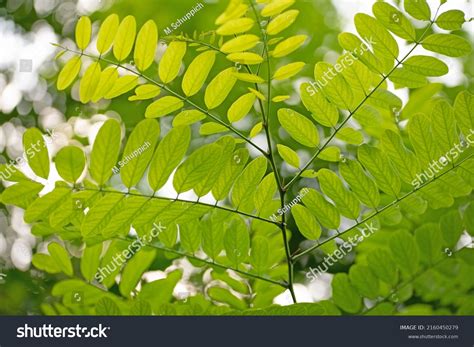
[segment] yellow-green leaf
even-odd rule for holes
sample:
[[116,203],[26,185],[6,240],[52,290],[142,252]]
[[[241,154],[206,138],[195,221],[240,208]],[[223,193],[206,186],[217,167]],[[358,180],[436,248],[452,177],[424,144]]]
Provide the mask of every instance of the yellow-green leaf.
[[84,170],[85,164],[85,156],[83,151],[79,147],[71,146],[66,146],[61,149],[57,154],[55,158],[55,164],[58,172],[61,177],[68,182],[75,183],[79,179],[81,175]]
[[252,93],[247,93],[238,98],[230,107],[227,113],[227,118],[231,123],[236,122],[240,120],[246,116],[250,111],[257,97]]
[[277,148],[280,155],[284,160],[286,162],[290,165],[296,168],[298,168],[300,164],[300,161],[298,155],[295,151],[288,147],[280,144],[277,144]]
[[148,118],[155,118],[165,116],[185,106],[182,100],[176,97],[172,96],[165,96],[149,105],[146,110],[145,117]]
[[303,45],[307,37],[306,35],[295,35],[284,40],[279,43],[278,44],[275,48],[272,53],[271,53],[273,57],[278,58],[280,58],[289,55]]
[[456,35],[450,34],[432,34],[424,39],[422,43],[423,48],[433,52],[439,53],[447,56],[454,57],[459,57],[467,55],[471,52],[471,46],[469,42],[464,38]]
[[36,128],[30,128],[24,132],[23,137],[23,146],[26,158],[30,167],[35,174],[45,179],[48,179],[50,170],[50,164],[48,150],[43,136],[40,131]]
[[252,128],[249,135],[251,139],[252,138],[256,136],[256,135],[262,131],[263,127],[263,123],[261,122],[259,122]]
[[263,78],[257,75],[248,73],[234,73],[234,75],[237,79],[245,82],[254,83],[264,83],[265,81]]
[[89,18],[85,16],[82,16],[79,20],[76,26],[75,34],[77,46],[82,50],[83,50],[87,47],[90,42],[92,29],[91,24],[91,22]]
[[151,84],[146,84],[139,86],[135,89],[135,94],[137,95],[134,95],[128,98],[129,101],[144,100],[150,99],[155,97],[159,95],[161,91],[159,87],[155,85]]
[[304,116],[295,111],[290,109],[285,108],[278,110],[278,117],[279,121],[282,126],[289,134],[292,138],[301,144],[310,147],[317,147],[319,143],[319,136],[318,131],[315,125],[308,119]]
[[319,224],[317,220],[313,215],[307,208],[302,205],[296,204],[298,205],[293,206],[292,211],[293,217],[300,232],[304,237],[310,240],[316,240],[320,237],[321,233],[321,229]]
[[57,90],[64,90],[72,83],[79,73],[81,66],[81,61],[80,57],[76,56],[68,61],[62,69],[58,76],[57,85]]
[[111,14],[105,19],[100,28],[98,33],[97,44],[97,49],[100,54],[104,54],[111,46],[116,36],[119,25],[119,18],[117,14]]
[[124,18],[120,24],[118,28],[114,43],[113,50],[114,55],[118,61],[122,61],[128,57],[132,49],[135,40],[136,28],[136,21],[133,16],[129,15]]
[[101,72],[99,82],[97,86],[94,94],[91,100],[94,102],[98,101],[111,91],[114,87],[117,80],[119,78],[117,68],[112,66],[109,66]]
[[273,79],[279,80],[283,80],[292,77],[301,71],[305,65],[305,63],[301,62],[294,62],[296,63],[291,63],[283,66],[277,69],[273,76]]
[[239,63],[241,64],[252,65],[259,64],[263,61],[263,57],[258,54],[249,52],[243,52],[239,53],[232,53],[228,55],[227,54],[227,59],[233,62]]
[[181,66],[182,60],[186,52],[186,43],[184,42],[173,41],[169,45],[164,54],[160,62],[158,71],[160,79],[164,83],[169,83],[174,80],[177,76],[179,72]]
[[101,68],[99,62],[94,62],[89,66],[84,75],[80,83],[79,96],[80,94],[80,100],[83,104],[89,102],[94,95],[97,87],[99,83],[101,75]]
[[206,118],[206,115],[200,111],[196,110],[184,110],[175,116],[172,123],[173,127],[176,127],[188,125],[195,123]]
[[134,88],[135,88],[138,83],[138,76],[131,75],[127,75],[125,76],[119,77],[116,81],[113,87],[104,97],[107,99],[111,99],[121,95],[129,91]]
[[268,25],[267,28],[267,33],[270,35],[276,35],[286,29],[294,23],[299,14],[299,10],[290,10],[280,14],[273,19],[271,21]]
[[191,63],[188,68],[183,78],[182,84],[182,88],[186,96],[190,96],[194,95],[199,92],[206,80],[214,64],[216,55],[215,51],[206,51],[197,56]]
[[137,36],[135,49],[134,54],[134,60],[135,64],[140,71],[145,71],[153,62],[158,41],[158,33],[156,25],[153,20],[148,20],[142,27],[139,32]]
[[237,18],[239,19],[234,19],[227,22],[218,28],[216,31],[217,34],[223,36],[228,36],[246,32],[252,28],[254,24],[254,20],[250,18]]
[[220,50],[225,53],[231,53],[242,52],[251,49],[257,45],[259,41],[259,37],[255,35],[251,34],[244,34],[230,40],[223,44]]
[[261,14],[261,15],[265,17],[269,17],[277,15],[291,6],[295,3],[295,0],[274,0],[268,4],[262,9]]
[[235,75],[235,68],[231,67],[222,71],[211,81],[206,89],[205,94],[205,103],[208,109],[213,109],[219,106],[227,97],[236,83],[237,79]]

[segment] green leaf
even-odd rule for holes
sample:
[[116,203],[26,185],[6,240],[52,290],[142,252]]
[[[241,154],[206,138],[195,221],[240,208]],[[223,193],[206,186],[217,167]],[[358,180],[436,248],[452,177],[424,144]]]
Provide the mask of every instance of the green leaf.
[[243,310],[247,308],[247,304],[242,300],[238,298],[232,294],[226,289],[218,287],[212,287],[208,289],[207,293],[212,300],[218,301],[227,304],[232,307],[241,310]]
[[206,136],[207,135],[211,135],[228,131],[229,129],[225,126],[219,123],[213,122],[207,122],[209,123],[202,124],[199,131],[200,135]]
[[55,158],[55,162],[57,170],[60,176],[66,181],[71,183],[75,183],[80,177],[84,170],[86,160],[84,153],[80,148],[73,146],[66,146],[61,149],[58,153]]
[[58,76],[57,85],[57,90],[63,90],[67,88],[76,78],[80,71],[81,65],[81,61],[80,57],[75,56],[68,61],[62,69]]
[[420,88],[424,86],[428,83],[427,79],[422,75],[416,73],[411,70],[401,67],[403,68],[398,68],[394,70],[390,76],[390,80],[395,84],[397,88],[401,87],[416,88]]
[[295,205],[292,209],[292,213],[299,231],[306,238],[310,240],[316,240],[320,237],[321,233],[321,229],[319,224],[317,220],[309,210],[305,207],[301,205]]
[[406,231],[398,231],[393,233],[389,240],[389,245],[392,257],[403,272],[407,273],[408,275],[412,275],[416,273],[418,267],[419,259],[419,251],[416,243],[414,238],[411,234]]
[[229,53],[242,52],[251,49],[257,45],[259,41],[259,37],[255,35],[251,34],[244,34],[246,35],[241,35],[228,41],[221,46],[220,50],[224,53]]
[[451,34],[432,34],[424,39],[422,43],[423,48],[433,52],[439,53],[451,57],[459,57],[467,55],[471,52],[471,46],[469,42],[465,39],[459,36]]
[[474,96],[470,92],[466,91],[462,91],[456,96],[454,107],[454,111],[456,119],[458,125],[465,137],[469,136],[473,132],[472,129],[474,129]]
[[298,168],[300,164],[300,161],[298,155],[295,151],[288,147],[280,144],[277,144],[277,146],[278,152],[283,159],[285,161],[290,165],[296,168]]
[[172,123],[173,127],[177,127],[189,125],[193,124],[197,122],[206,118],[206,115],[200,111],[196,110],[184,110],[175,116]]
[[[323,86],[322,91],[331,102],[342,109],[351,109],[353,101],[353,94],[351,88],[341,73],[336,73],[335,75],[334,71],[340,71],[343,67],[339,63],[335,65],[336,69],[330,64],[323,62],[319,62],[315,65],[314,74],[315,80],[319,82],[315,83]],[[319,97],[318,103],[322,104],[323,103]],[[318,89],[313,91],[318,93]],[[325,77],[330,76],[332,77]]]
[[227,113],[227,117],[230,123],[236,122],[240,120],[246,116],[251,110],[256,100],[256,96],[252,93],[247,93],[238,98],[230,107]]
[[339,273],[334,276],[332,283],[333,299],[337,306],[349,313],[356,313],[360,311],[362,307],[361,298],[351,283],[348,276],[343,273]]
[[130,311],[130,315],[133,316],[151,316],[152,312],[151,305],[146,301],[138,299],[139,300],[134,300],[135,304],[131,307]]
[[255,271],[260,274],[266,272],[269,266],[269,250],[268,241],[264,237],[260,236],[253,237],[250,258],[250,263]]
[[[436,139],[438,148],[443,154],[448,154],[455,144],[459,142],[459,136],[457,132],[455,116],[452,108],[446,100],[439,100],[433,107],[431,118],[432,130]],[[447,155],[447,160],[452,161],[452,157]]]
[[175,127],[165,136],[159,144],[156,150],[150,165],[150,169],[148,175],[148,181],[153,191],[156,191],[165,184],[172,172],[181,161],[186,153],[190,143],[191,137],[191,133],[189,127],[183,127]]
[[387,157],[380,149],[363,144],[358,149],[358,158],[365,168],[371,173],[380,189],[389,195],[397,197],[401,189],[401,183],[399,177]]
[[130,297],[133,290],[134,291],[143,274],[149,267],[152,263],[156,256],[156,250],[149,250],[141,249],[128,261],[122,273],[119,288],[121,294],[125,297]]
[[33,265],[40,270],[53,274],[59,273],[62,271],[50,255],[39,253],[33,255],[32,262]]
[[120,174],[122,181],[126,187],[130,188],[139,182],[152,158],[154,151],[160,135],[160,130],[159,123],[154,120],[146,119],[137,124],[129,137],[123,153],[122,160],[118,162],[120,169]]
[[23,146],[25,154],[26,159],[30,167],[35,174],[45,179],[49,178],[50,168],[50,163],[48,150],[45,141],[41,132],[36,128],[30,128],[24,132],[23,137]]
[[404,7],[405,9],[408,13],[409,14],[416,19],[428,21],[430,20],[431,14],[430,8],[426,0],[405,0],[404,3]]
[[364,139],[364,138],[361,132],[351,128],[343,128],[336,134],[336,138],[349,144],[355,145],[359,145],[363,143]]
[[235,68],[231,67],[222,71],[216,75],[208,85],[205,92],[205,104],[209,110],[213,109],[219,106],[227,97],[236,83],[237,79],[235,75]]
[[249,252],[250,246],[250,242],[249,233],[246,224],[239,218],[237,219],[233,219],[225,232],[224,238],[223,242],[227,257],[236,268],[243,262],[247,260]]
[[104,97],[107,99],[112,99],[125,93],[131,90],[137,86],[138,82],[138,77],[133,75],[125,75],[115,80],[114,85],[105,95]]
[[428,223],[423,225],[415,230],[415,237],[418,248],[420,252],[420,257],[423,262],[429,265],[433,265],[443,256],[442,241],[441,232],[438,225],[433,223]]
[[115,87],[116,83],[119,78],[118,72],[116,67],[109,66],[101,72],[99,80],[94,93],[90,101],[97,103],[101,98],[103,98]]
[[194,254],[199,248],[201,244],[201,234],[202,232],[200,226],[199,221],[195,221],[194,223],[187,223],[183,225],[179,228],[180,241],[182,246],[185,250],[191,254]]
[[136,28],[136,20],[132,15],[128,15],[123,19],[118,28],[114,42],[113,49],[113,53],[116,59],[120,62],[126,59],[129,55],[132,49],[135,40]]
[[285,108],[278,110],[278,117],[279,121],[282,126],[288,133],[292,138],[301,144],[310,147],[317,147],[319,143],[319,135],[318,131],[316,127],[312,122],[302,115],[295,111],[290,109]]
[[187,47],[185,42],[173,41],[168,46],[160,62],[158,71],[161,81],[166,84],[172,82],[177,76],[179,72],[181,66],[182,60],[186,52]]
[[224,240],[223,223],[211,217],[210,219],[203,221],[202,238],[202,249],[211,259],[216,260],[219,254],[224,248]]
[[79,96],[80,94],[80,101],[85,104],[91,100],[95,93],[101,77],[101,68],[99,62],[93,62],[87,69],[80,83]]
[[373,44],[373,48],[375,55],[379,57],[379,59],[383,57],[388,58],[390,62],[390,66],[393,66],[393,59],[398,57],[399,53],[398,45],[395,40],[388,31],[384,28],[382,24],[374,18],[368,15],[361,13],[355,14],[354,20],[357,31],[364,40]]
[[215,199],[218,201],[225,199],[229,193],[236,179],[241,173],[245,166],[248,160],[249,156],[248,150],[242,148],[234,151],[232,158],[227,159],[227,161],[219,177],[215,183],[212,189],[212,193]]
[[172,297],[173,291],[176,285],[180,279],[182,275],[181,271],[177,270],[168,274],[167,278],[148,283],[144,285],[138,296],[139,299],[146,301],[150,303],[154,312],[159,312],[161,305],[170,301]]
[[409,41],[415,41],[416,37],[415,29],[409,19],[408,19],[396,8],[389,4],[382,2],[377,2],[373,5],[372,9],[375,16],[386,28],[396,35],[400,37]]
[[382,148],[396,168],[402,180],[406,183],[411,184],[413,179],[420,170],[420,166],[415,155],[404,146],[403,141],[399,134],[391,130],[386,130],[381,139]]
[[25,181],[10,186],[3,191],[1,196],[1,200],[3,204],[14,205],[25,209],[36,199],[38,194],[44,187],[43,185],[35,182]]
[[276,70],[272,78],[276,80],[282,80],[290,78],[297,74],[304,68],[305,64],[306,63],[300,62],[295,62],[282,66]]
[[124,201],[124,194],[106,194],[91,208],[82,222],[81,233],[84,238],[90,238],[99,235],[101,235],[104,230],[110,223],[115,214],[116,214],[123,209]]
[[465,21],[465,16],[463,11],[459,10],[449,10],[439,15],[435,22],[441,29],[450,30],[460,30]]
[[82,274],[87,281],[91,282],[94,278],[99,267],[100,263],[100,257],[102,253],[103,247],[102,242],[92,246],[87,246],[84,251],[81,260],[80,268]]
[[67,251],[58,243],[53,242],[48,245],[48,250],[52,258],[56,264],[59,269],[64,273],[69,276],[73,276],[73,269],[72,264]]
[[431,127],[431,121],[429,117],[421,113],[419,113],[412,116],[407,126],[409,138],[412,145],[415,150],[418,159],[422,167],[427,167],[432,160],[437,159],[438,155],[437,147]]
[[292,53],[302,46],[305,42],[308,36],[304,35],[295,35],[284,40],[277,44],[275,48],[271,53],[271,55],[275,58],[281,58],[286,56]]
[[93,179],[101,186],[106,183],[113,173],[112,169],[116,163],[120,149],[121,137],[121,129],[119,124],[116,120],[110,119],[105,122],[100,129],[96,137],[92,148],[89,171]]
[[255,189],[265,175],[267,168],[267,160],[263,157],[258,157],[248,164],[246,168],[242,172],[236,180],[232,190],[232,204],[238,209],[241,205],[245,206],[248,200],[252,199],[254,189]]
[[190,155],[185,162],[178,167],[173,179],[173,185],[176,191],[179,193],[185,192],[199,185],[201,181],[205,180],[212,173],[211,171],[215,163],[215,158],[219,158],[222,154],[223,148],[216,144],[209,144],[199,148]]
[[115,301],[107,297],[103,297],[96,303],[95,307],[95,311],[96,315],[103,316],[117,316],[121,315],[121,311],[119,307],[115,302]]
[[76,42],[78,47],[82,50],[86,49],[89,43],[90,43],[92,27],[91,28],[91,23],[90,19],[86,16],[82,16],[77,23],[75,33]]
[[140,71],[144,71],[153,63],[156,49],[158,41],[158,33],[156,25],[153,20],[148,20],[142,27],[139,32],[137,36],[134,54],[134,60],[135,64]]
[[370,272],[369,267],[361,265],[352,265],[349,271],[349,275],[350,281],[360,294],[361,296],[366,297],[370,299],[377,299],[379,292],[379,282],[377,278]]
[[[447,246],[451,248],[454,248],[461,237],[464,229],[463,222],[459,213],[457,210],[451,210],[442,216],[440,219],[439,225],[441,232],[442,237]],[[468,216],[470,212],[468,208],[465,212],[465,216]]]
[[161,91],[159,87],[155,85],[151,84],[145,84],[138,86],[135,90],[135,94],[137,95],[134,95],[128,98],[129,101],[144,100],[150,99],[155,97],[159,95]]
[[268,4],[262,9],[261,14],[262,16],[267,17],[271,17],[277,15],[295,3],[295,0],[275,0]]
[[325,194],[334,201],[342,215],[352,219],[356,219],[359,215],[360,210],[360,206],[358,201],[355,197],[353,193],[349,192],[344,186],[338,176],[333,172],[327,169],[321,169],[318,173],[318,179],[320,183],[321,189],[323,192]]
[[215,62],[216,52],[212,51],[206,51],[197,56],[191,63],[188,68],[183,78],[182,83],[182,88],[186,96],[190,96],[194,95],[199,92],[206,80]]
[[264,83],[265,81],[263,78],[257,75],[249,73],[234,73],[234,75],[238,80],[251,83],[257,84]]
[[171,113],[184,107],[184,102],[180,99],[176,97],[172,96],[165,96],[150,104],[147,108],[145,114],[145,118],[156,118],[165,116]]
[[98,34],[97,41],[97,49],[99,53],[103,55],[104,53],[108,51],[112,44],[115,38],[119,25],[119,18],[117,14],[111,14],[105,19],[100,27]]
[[339,162],[341,159],[341,151],[339,147],[335,146],[328,146],[319,153],[318,158],[321,160],[332,162]]
[[254,196],[254,201],[255,207],[257,212],[262,212],[268,205],[272,203],[274,197],[277,190],[277,187],[274,173],[270,173],[264,177],[264,178],[258,186]]
[[227,54],[227,59],[235,63],[238,63],[248,65],[254,65],[259,64],[264,61],[263,57],[258,54],[250,52],[235,52],[237,53],[232,53],[228,55]]
[[253,26],[255,23],[253,19],[249,18],[237,18],[239,19],[235,19],[231,20],[224,24],[219,27],[216,31],[217,34],[223,36],[229,36],[246,32],[250,30]]
[[305,205],[316,217],[321,224],[325,227],[329,229],[338,229],[340,222],[340,216],[338,210],[331,203],[324,199],[324,198],[320,193],[313,189],[306,189],[304,195],[302,190],[299,195],[302,196],[302,200]]
[[269,35],[276,35],[279,33],[283,31],[293,24],[299,14],[299,10],[290,10],[280,14],[271,20],[269,24],[268,25],[266,30]]
[[440,76],[445,75],[449,71],[448,67],[445,63],[438,59],[430,56],[419,55],[417,56],[413,56],[408,58],[403,64],[406,70],[412,71],[412,72],[426,76]]
[[337,108],[326,99],[323,94],[319,92],[308,83],[303,83],[300,87],[300,93],[302,101],[307,110],[310,111],[312,116],[318,123],[327,127],[332,127],[336,125],[339,118],[339,114]]
[[369,207],[375,208],[379,205],[380,201],[380,197],[379,192],[377,186],[365,173],[361,165],[357,161],[351,160],[339,163],[339,170],[341,175],[344,179],[349,185],[351,189],[360,201]]
[[383,281],[391,286],[395,286],[398,280],[398,276],[397,267],[391,256],[390,252],[384,249],[376,249],[367,254],[367,262],[369,267],[373,274]]

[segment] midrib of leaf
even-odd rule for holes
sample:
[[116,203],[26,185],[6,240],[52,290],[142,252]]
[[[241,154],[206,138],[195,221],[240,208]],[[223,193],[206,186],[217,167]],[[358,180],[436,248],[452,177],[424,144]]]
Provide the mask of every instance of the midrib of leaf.
[[409,51],[401,60],[397,60],[397,64],[386,74],[388,75],[382,75],[382,80],[374,88],[371,92],[364,97],[364,98],[358,105],[336,129],[320,148],[316,152],[298,173],[285,185],[284,189],[287,190],[291,187],[306,169],[311,165],[313,161],[317,159],[320,154],[327,146],[333,139],[337,134],[353,116],[379,88],[390,76],[411,54],[421,43],[425,36],[436,20],[437,14],[439,11],[439,6],[433,19],[431,20],[429,25],[422,34],[418,41],[416,41],[413,47]]
[[453,170],[461,166],[461,164],[474,157],[474,154],[473,154],[459,162],[454,166],[450,168],[438,176],[435,177],[431,180],[422,185],[417,189],[413,190],[380,209],[375,209],[376,212],[370,215],[351,227],[343,231],[338,233],[322,242],[317,243],[311,247],[297,254],[292,257],[293,261],[294,261],[302,256],[311,252],[316,249],[333,240],[340,237],[350,231],[356,228],[370,220],[391,207],[399,203],[410,196],[415,193],[434,182]]

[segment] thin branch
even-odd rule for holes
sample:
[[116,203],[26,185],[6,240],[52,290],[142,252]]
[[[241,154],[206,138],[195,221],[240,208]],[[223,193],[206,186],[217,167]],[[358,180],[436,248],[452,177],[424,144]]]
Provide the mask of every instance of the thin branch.
[[[181,256],[186,257],[208,264],[208,265],[231,270],[243,275],[264,281],[287,288],[287,286],[285,283],[277,281],[267,278],[231,267],[227,266],[203,259],[187,253],[165,247],[155,245],[149,244],[145,246],[168,252]],[[132,237],[128,237],[124,238],[116,237],[116,239],[127,241],[136,240]]]
[[106,59],[102,57],[82,52],[76,51],[60,45],[55,45],[67,51],[79,55],[85,56],[98,61],[102,60],[107,63],[124,69],[134,74],[139,77],[143,78],[149,82],[157,86],[178,98],[189,105],[203,113],[212,119],[216,122],[225,127],[236,135],[241,138],[252,146],[264,155],[267,153],[244,135],[236,129],[230,125],[223,121],[218,117],[212,114],[207,110],[201,107],[187,98],[178,93],[174,91],[164,84],[157,81],[135,70],[116,62]]
[[[252,8],[263,38],[264,50],[264,55],[267,65],[267,107],[266,118],[265,116],[263,104],[259,100],[262,111],[263,125],[266,137],[268,148],[268,157],[274,173],[277,186],[279,191],[281,207],[283,209],[285,205],[285,195],[286,191],[283,187],[283,183],[276,165],[275,159],[272,146],[270,127],[271,101],[271,75],[270,56],[268,50],[268,39],[263,27],[262,26],[260,17],[252,0],[247,0]],[[282,221],[279,225],[282,235],[285,251],[286,260],[288,269],[288,288],[292,297],[293,303],[298,303],[294,292],[293,283],[293,263],[286,230],[286,217],[284,213],[282,216]]]
[[399,203],[408,197],[434,182],[461,165],[466,161],[474,157],[474,154],[473,154],[459,162],[454,167],[450,168],[438,176],[429,181],[422,185],[418,188],[408,193],[397,199],[391,203],[378,210],[358,223],[348,229],[337,234],[329,238],[322,242],[320,242],[305,250],[293,256],[293,261],[294,261],[304,255],[309,253],[327,243],[356,228],[371,219],[378,215],[389,208]]
[[[426,34],[433,24],[435,19],[433,19],[430,24],[425,30],[418,41],[416,41],[414,45],[406,55],[399,61],[397,59],[397,64],[391,69],[373,89],[369,94],[364,97],[364,98],[358,105],[336,129],[333,133],[325,142],[316,152],[305,165],[298,173],[297,175],[293,177],[285,187],[285,189],[289,189],[302,174],[312,163],[328,145],[338,133],[352,117],[366,102],[379,88],[388,78],[411,54],[420,44]],[[436,18],[438,11],[437,11],[434,18]]]
[[91,191],[109,193],[119,194],[126,195],[135,196],[153,199],[159,200],[163,200],[173,202],[179,202],[186,203],[203,206],[214,209],[219,209],[230,213],[234,213],[239,214],[243,216],[269,223],[279,226],[279,223],[274,221],[257,216],[244,212],[217,205],[209,204],[197,201],[193,201],[185,200],[177,198],[171,198],[161,197],[153,195],[152,196],[148,195],[143,195],[135,193],[105,190],[86,188],[78,188],[78,190],[85,191]]

